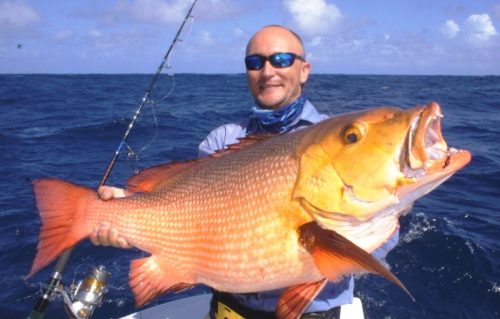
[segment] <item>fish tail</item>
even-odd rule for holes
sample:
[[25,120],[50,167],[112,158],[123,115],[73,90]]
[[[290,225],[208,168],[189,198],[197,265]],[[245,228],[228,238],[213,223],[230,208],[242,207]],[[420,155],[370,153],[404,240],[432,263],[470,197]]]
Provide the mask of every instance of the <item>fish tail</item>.
[[89,233],[82,225],[84,213],[89,199],[96,197],[95,192],[91,189],[75,185],[61,180],[49,178],[35,180],[32,184],[36,202],[42,224],[37,249],[37,253],[28,277],[32,275],[48,264],[61,254],[65,250],[73,246],[79,241],[86,237]]

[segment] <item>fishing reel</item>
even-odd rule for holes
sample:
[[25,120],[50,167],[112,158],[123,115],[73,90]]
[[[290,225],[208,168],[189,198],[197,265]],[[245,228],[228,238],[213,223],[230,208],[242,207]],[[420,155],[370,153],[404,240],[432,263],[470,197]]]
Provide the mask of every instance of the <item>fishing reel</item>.
[[104,266],[100,266],[96,268],[91,268],[89,272],[85,278],[77,283],[71,285],[69,293],[59,287],[59,291],[62,295],[66,311],[70,318],[75,319],[87,319],[91,317],[93,312],[96,308],[101,306],[104,295],[107,291],[107,280],[110,274],[106,271]]

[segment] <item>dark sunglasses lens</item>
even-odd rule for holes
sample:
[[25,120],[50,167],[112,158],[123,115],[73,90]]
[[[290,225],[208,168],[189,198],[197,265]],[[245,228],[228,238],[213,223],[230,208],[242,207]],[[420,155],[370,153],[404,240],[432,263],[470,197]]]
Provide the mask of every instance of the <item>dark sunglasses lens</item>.
[[294,62],[295,57],[293,54],[287,53],[278,53],[271,55],[269,58],[270,63],[275,67],[279,68],[283,68],[291,66]]
[[265,57],[264,57],[257,55],[251,55],[245,57],[245,64],[247,69],[250,70],[260,70],[263,66],[265,62]]

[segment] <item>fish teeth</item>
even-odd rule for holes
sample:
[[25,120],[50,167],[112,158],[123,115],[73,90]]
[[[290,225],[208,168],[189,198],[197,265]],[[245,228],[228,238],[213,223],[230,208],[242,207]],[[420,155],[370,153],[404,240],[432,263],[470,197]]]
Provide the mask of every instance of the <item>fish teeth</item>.
[[444,153],[442,150],[434,148],[432,148],[427,150],[428,155],[430,160],[435,160],[443,158],[445,154]]
[[418,179],[425,175],[425,170],[423,169],[412,169],[408,167],[405,167],[404,172],[405,177],[408,178],[413,178]]

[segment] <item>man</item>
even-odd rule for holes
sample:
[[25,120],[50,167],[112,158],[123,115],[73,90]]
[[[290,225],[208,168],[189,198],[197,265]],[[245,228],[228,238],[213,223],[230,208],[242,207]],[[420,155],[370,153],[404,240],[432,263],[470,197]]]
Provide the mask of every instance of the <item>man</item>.
[[[299,36],[292,31],[281,26],[273,25],[259,30],[250,40],[247,46],[245,61],[249,89],[256,102],[250,119],[242,123],[227,124],[214,129],[199,146],[199,153],[202,158],[231,144],[238,143],[238,139],[251,134],[282,134],[308,126],[327,118],[327,116],[319,113],[303,94],[303,89],[310,73],[311,65],[306,61],[304,46]],[[274,318],[273,313],[282,290],[244,294],[231,294],[215,292],[211,305],[210,317],[214,318],[220,303],[247,318]],[[302,318],[338,318],[339,306],[353,302],[353,277],[349,276],[336,283],[328,283],[321,292],[306,310]],[[125,248],[131,246],[113,230],[104,225],[90,237],[95,244],[111,245]],[[391,239],[373,254],[378,258],[382,258],[397,244],[398,232]],[[100,196],[105,199],[127,195],[122,190],[106,187],[100,190]]]

